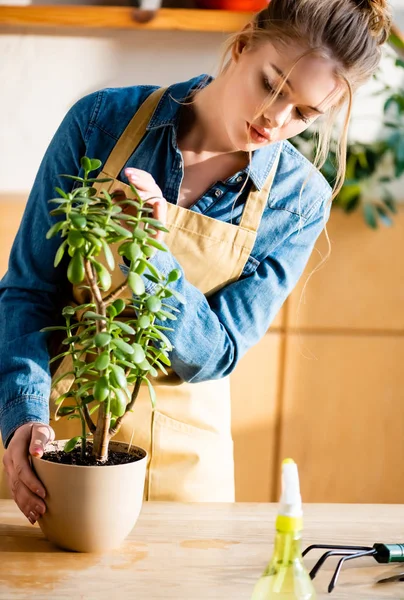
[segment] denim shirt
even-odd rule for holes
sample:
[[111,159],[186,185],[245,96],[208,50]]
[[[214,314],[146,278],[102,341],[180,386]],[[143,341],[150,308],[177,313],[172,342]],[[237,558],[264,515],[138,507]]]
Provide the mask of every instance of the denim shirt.
[[[224,181],[218,181],[189,209],[215,219],[238,224],[248,192],[253,184],[259,190],[265,181],[281,143],[281,152],[279,165],[258,231],[255,245],[240,279],[207,298],[182,276],[173,286],[185,297],[187,303],[172,324],[174,331],[166,333],[174,347],[171,356],[173,370],[185,381],[196,382],[224,377],[230,373],[247,350],[260,340],[298,280],[329,215],[330,188],[323,178],[289,142],[281,142],[255,150],[250,166]],[[106,89],[84,96],[69,110],[53,138],[40,165],[11,254],[8,271],[0,283],[0,422],[3,441],[7,442],[17,427],[29,421],[49,422],[50,373],[47,334],[40,333],[39,329],[56,323],[57,306],[68,304],[70,290],[66,282],[66,261],[55,269],[53,263],[56,250],[60,242],[59,236],[46,241],[46,233],[57,218],[50,216],[48,200],[55,196],[54,187],[58,186],[68,192],[71,180],[58,176],[63,173],[81,175],[80,158],[85,155],[105,161],[135,112],[156,86],[134,86]],[[129,165],[150,172],[170,203],[177,203],[183,175],[183,162],[176,138],[181,102],[196,87],[207,85],[211,79],[206,76],[199,77],[171,86],[159,102],[142,141],[122,169],[119,179],[128,183],[123,171]],[[152,260],[163,273],[180,266],[171,253],[159,252]],[[244,191],[239,193],[247,179]],[[169,302],[177,303],[173,296]]]

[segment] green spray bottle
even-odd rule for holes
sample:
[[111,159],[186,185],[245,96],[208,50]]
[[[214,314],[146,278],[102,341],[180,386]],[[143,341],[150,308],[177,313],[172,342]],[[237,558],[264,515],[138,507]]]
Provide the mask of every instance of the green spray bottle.
[[278,515],[276,521],[276,532],[274,553],[267,567],[255,587],[251,600],[313,600],[317,598],[310,576],[303,563],[301,548],[301,538],[303,526],[302,509],[298,472],[296,463],[291,459],[285,459],[282,463],[282,491]]

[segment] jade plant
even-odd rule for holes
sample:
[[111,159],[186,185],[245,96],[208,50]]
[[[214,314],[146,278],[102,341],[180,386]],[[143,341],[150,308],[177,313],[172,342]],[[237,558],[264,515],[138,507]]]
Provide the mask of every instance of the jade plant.
[[[48,202],[58,205],[49,213],[59,219],[47,233],[47,239],[60,235],[61,243],[56,253],[54,264],[56,268],[65,259],[68,281],[88,292],[88,302],[79,305],[69,304],[61,310],[66,324],[47,327],[41,331],[62,333],[66,350],[51,358],[51,363],[70,355],[72,360],[72,368],[53,381],[53,387],[68,376],[73,382],[69,391],[57,397],[55,418],[80,419],[82,434],[69,440],[64,447],[64,452],[71,452],[81,441],[81,459],[85,461],[91,437],[92,454],[97,462],[104,463],[108,458],[109,441],[119,430],[123,421],[133,407],[142,384],[147,385],[154,408],[156,397],[150,378],[158,376],[159,371],[167,374],[166,367],[171,365],[169,356],[172,346],[164,332],[171,329],[160,323],[176,319],[177,309],[164,301],[172,295],[183,304],[183,297],[169,286],[180,277],[180,271],[176,269],[164,276],[149,260],[157,252],[166,252],[165,246],[155,239],[156,231],[168,231],[161,222],[151,217],[152,210],[131,185],[132,197],[110,194],[103,188],[99,194],[93,185],[112,180],[88,176],[101,168],[101,161],[84,157],[80,160],[84,176],[61,175],[75,181],[75,189],[69,194],[55,187],[59,197]],[[113,290],[111,272],[120,266],[116,264],[111,245],[117,245],[118,253],[126,264],[122,271],[126,272],[124,282]],[[153,282],[153,293],[146,292],[143,276]],[[120,297],[127,287],[129,292],[124,295],[131,300],[125,300]],[[129,206],[131,215],[123,211]]]

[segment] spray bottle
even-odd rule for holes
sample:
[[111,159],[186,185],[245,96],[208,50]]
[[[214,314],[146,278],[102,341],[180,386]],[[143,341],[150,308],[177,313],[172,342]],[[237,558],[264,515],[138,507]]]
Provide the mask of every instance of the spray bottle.
[[292,459],[285,459],[282,463],[282,491],[279,510],[276,522],[276,532],[274,553],[267,567],[255,587],[251,600],[313,600],[317,597],[308,572],[304,566],[301,551],[301,536],[303,527],[302,506],[297,465]]

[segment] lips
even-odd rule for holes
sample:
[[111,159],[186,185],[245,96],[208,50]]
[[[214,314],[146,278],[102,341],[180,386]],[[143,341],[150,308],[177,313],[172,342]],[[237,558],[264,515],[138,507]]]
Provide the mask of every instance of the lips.
[[254,125],[247,122],[247,129],[252,141],[257,144],[261,144],[266,143],[271,141],[270,130]]
[[251,128],[255,130],[261,137],[266,138],[269,142],[270,138],[270,133],[268,129],[266,129],[259,127],[255,125],[251,125]]

